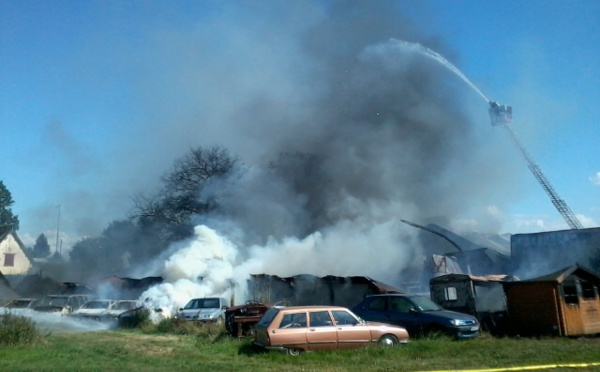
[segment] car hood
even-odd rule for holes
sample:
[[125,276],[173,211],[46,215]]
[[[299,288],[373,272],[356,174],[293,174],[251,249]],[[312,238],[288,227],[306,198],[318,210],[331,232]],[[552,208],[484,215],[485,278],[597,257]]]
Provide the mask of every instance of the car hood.
[[106,310],[105,313],[107,315],[113,316],[117,316],[125,312],[129,311],[131,310]]
[[421,312],[420,314],[425,317],[439,319],[444,319],[449,321],[455,319],[467,321],[471,321],[475,324],[477,323],[477,319],[471,315],[452,311],[446,310],[441,310],[439,311],[429,311]]
[[71,315],[77,316],[77,315],[81,316],[92,315],[100,315],[105,313],[106,311],[106,309],[81,309],[79,310],[73,311]]
[[181,311],[181,314],[190,315],[209,315],[220,311],[220,309],[216,308],[209,308],[207,309],[185,309]]

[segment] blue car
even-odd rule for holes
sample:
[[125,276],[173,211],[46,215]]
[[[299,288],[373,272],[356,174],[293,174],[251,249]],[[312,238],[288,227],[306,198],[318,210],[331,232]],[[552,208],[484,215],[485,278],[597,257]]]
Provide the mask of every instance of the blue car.
[[479,336],[480,330],[480,324],[474,316],[444,309],[428,298],[424,296],[405,294],[385,294],[368,296],[351,311],[365,320],[386,323],[400,326],[406,328],[411,337],[417,337],[437,332],[442,332],[458,339],[467,339]]

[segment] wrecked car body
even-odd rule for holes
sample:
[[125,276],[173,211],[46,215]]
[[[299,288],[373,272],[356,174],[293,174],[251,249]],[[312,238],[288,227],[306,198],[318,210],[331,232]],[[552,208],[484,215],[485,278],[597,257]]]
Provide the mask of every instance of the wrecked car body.
[[232,306],[227,309],[225,313],[225,320],[226,330],[231,336],[238,337],[251,336],[254,332],[254,326],[272,306],[269,306],[256,301],[251,300],[242,305]]
[[75,310],[79,309],[88,299],[88,296],[84,295],[48,295],[41,300],[33,309],[34,311],[43,312],[49,312],[58,313],[62,315],[69,314]]
[[114,301],[112,300],[101,299],[97,300],[91,300],[84,303],[79,309],[75,310],[69,314],[71,316],[84,319],[101,320],[105,314],[107,310],[111,307]]

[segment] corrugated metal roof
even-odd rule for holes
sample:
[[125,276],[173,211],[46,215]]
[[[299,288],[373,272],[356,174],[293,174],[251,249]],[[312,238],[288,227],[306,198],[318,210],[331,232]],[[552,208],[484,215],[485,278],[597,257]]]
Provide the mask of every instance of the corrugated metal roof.
[[590,277],[596,281],[600,282],[600,274],[596,272],[577,263],[576,264],[569,266],[549,274],[540,277],[524,280],[524,282],[556,282],[561,283],[568,277],[573,274],[582,275],[586,277]]

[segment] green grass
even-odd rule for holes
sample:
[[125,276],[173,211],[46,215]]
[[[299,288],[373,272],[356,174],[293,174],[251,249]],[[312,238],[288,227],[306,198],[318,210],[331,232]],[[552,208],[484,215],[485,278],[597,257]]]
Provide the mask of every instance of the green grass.
[[[45,336],[36,342],[19,345],[0,346],[0,371],[213,371],[337,371],[412,371],[474,369],[553,364],[600,362],[600,338],[543,338],[537,339],[495,338],[485,335],[475,340],[454,341],[445,337],[413,340],[409,344],[387,349],[372,347],[362,349],[306,353],[296,357],[290,357],[278,352],[265,352],[252,347],[250,341],[231,338],[215,328],[198,327],[173,323],[153,327],[82,333],[57,333]],[[600,370],[600,366],[586,370]],[[570,370],[557,368],[551,371]]]

